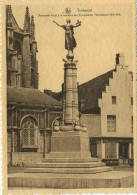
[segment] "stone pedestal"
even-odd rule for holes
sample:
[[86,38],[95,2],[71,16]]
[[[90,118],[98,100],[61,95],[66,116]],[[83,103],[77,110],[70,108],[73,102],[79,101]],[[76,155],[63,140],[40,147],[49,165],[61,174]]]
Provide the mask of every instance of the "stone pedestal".
[[91,155],[89,145],[89,138],[87,132],[77,131],[67,131],[65,132],[53,132],[51,139],[51,151],[48,157],[49,158],[87,158],[91,157]]

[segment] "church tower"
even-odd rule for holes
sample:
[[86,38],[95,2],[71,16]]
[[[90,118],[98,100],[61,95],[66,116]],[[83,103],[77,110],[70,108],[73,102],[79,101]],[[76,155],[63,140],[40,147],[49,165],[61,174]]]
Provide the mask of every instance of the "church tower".
[[31,16],[31,20],[30,17],[29,9],[27,6],[24,21],[24,26],[23,30],[19,27],[12,13],[11,5],[7,5],[6,8],[6,33],[7,33],[6,37],[7,57],[7,85],[16,87],[33,88],[38,89],[38,62],[36,58],[37,48],[37,43],[35,39],[35,31],[34,16]]

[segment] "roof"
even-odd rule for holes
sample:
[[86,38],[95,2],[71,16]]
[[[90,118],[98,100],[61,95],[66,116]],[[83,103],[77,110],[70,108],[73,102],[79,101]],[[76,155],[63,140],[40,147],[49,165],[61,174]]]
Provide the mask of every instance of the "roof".
[[101,98],[102,96],[102,92],[105,91],[106,87],[109,83],[109,78],[113,78],[113,71],[115,70],[112,70],[95,78],[87,82],[80,85],[79,84],[78,91],[79,103],[82,100],[84,100],[84,106],[82,110],[84,111],[88,110],[92,110],[94,111],[98,106],[98,98]]
[[12,10],[11,5],[7,5],[6,8],[7,6],[6,13],[8,15],[6,15],[8,23],[7,21],[7,27],[9,27],[8,25],[10,21],[10,28],[11,27],[15,30],[13,31],[19,33],[24,34],[24,31],[19,27],[15,18],[12,12]]
[[21,33],[23,33],[19,27],[14,16],[13,17],[13,13],[11,18],[12,22],[12,26],[14,29],[14,31]]
[[7,100],[8,104],[13,103],[29,105],[36,105],[49,107],[56,106],[61,106],[61,103],[53,98],[44,93],[37,89],[28,88],[24,88],[18,87],[8,86],[7,89]]
[[50,90],[44,90],[44,94],[45,93],[50,96],[59,101],[61,101],[63,97],[63,95],[62,91],[60,92],[53,92]]
[[[112,70],[95,78],[78,86],[78,96],[79,102],[82,102],[83,100],[83,106],[81,105],[82,110],[80,110],[84,113],[96,113],[96,114],[100,112],[100,108],[98,106],[98,98],[101,98],[102,96],[102,92],[105,91],[106,87],[109,83],[109,78],[112,78],[113,76],[113,71],[115,71],[115,69]],[[58,93],[53,92],[49,94],[49,95],[58,100],[62,100],[62,92],[58,92]]]

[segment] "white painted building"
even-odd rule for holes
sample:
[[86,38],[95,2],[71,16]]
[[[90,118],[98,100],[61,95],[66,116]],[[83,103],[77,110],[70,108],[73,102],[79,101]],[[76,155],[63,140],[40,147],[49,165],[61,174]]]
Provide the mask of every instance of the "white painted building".
[[91,154],[92,156],[101,158],[103,161],[107,161],[107,163],[132,163],[133,159],[133,74],[128,71],[128,67],[124,65],[124,58],[123,54],[116,54],[116,65],[115,69],[108,72],[79,86],[79,102],[81,102],[81,121],[87,124],[87,128],[89,133],[91,146]]

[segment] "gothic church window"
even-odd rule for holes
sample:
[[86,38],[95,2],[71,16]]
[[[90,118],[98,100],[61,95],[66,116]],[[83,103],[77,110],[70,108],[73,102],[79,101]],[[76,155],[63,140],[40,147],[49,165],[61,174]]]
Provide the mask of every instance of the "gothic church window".
[[37,135],[37,126],[34,120],[30,118],[28,118],[28,119],[24,121],[22,126],[23,134],[23,146],[26,147],[31,148],[32,146],[32,148],[37,145],[37,140],[36,142],[37,138],[36,139]]
[[20,42],[17,40],[15,40],[13,44],[14,51],[15,50],[16,50],[18,55],[21,55],[21,50],[22,50]]

